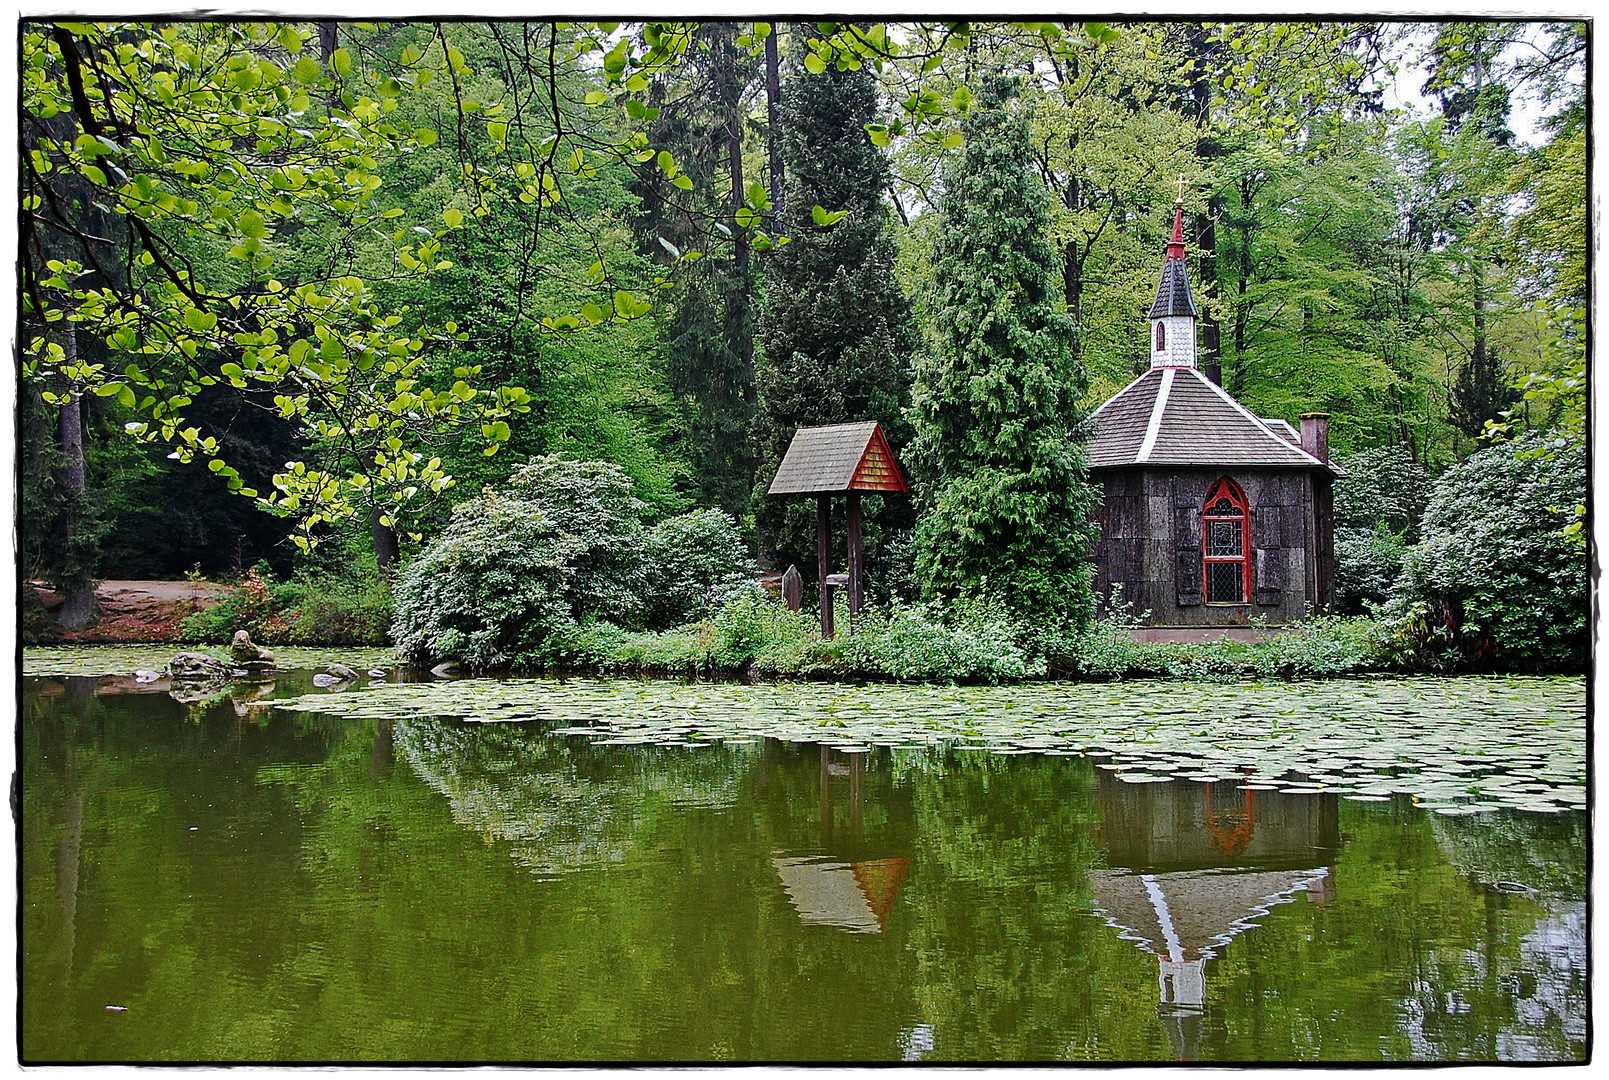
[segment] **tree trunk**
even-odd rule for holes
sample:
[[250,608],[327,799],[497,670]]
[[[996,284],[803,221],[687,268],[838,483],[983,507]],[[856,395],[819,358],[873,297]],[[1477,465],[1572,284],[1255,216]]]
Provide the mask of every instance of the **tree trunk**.
[[757,403],[757,391],[753,374],[753,349],[752,288],[748,231],[737,224],[734,216],[745,204],[742,147],[741,85],[738,76],[735,40],[724,44],[727,62],[726,76],[723,80],[731,189],[734,237],[734,269],[739,293],[731,299],[729,345],[740,359],[745,403],[752,409]]
[[1487,338],[1486,315],[1485,262],[1478,257],[1472,260],[1473,294],[1472,298],[1473,316],[1473,336],[1471,362],[1476,372],[1484,374],[1489,347]]
[[[85,469],[81,395],[69,382],[64,388],[66,398],[58,412],[58,446],[63,460],[57,475],[67,500],[62,520],[65,565],[61,584],[64,591],[64,602],[57,621],[64,629],[77,630],[89,625],[95,617],[95,584],[89,573],[90,556],[82,535],[82,514],[85,490]],[[75,365],[78,359],[75,327],[70,322],[66,328],[64,347],[67,365]]]
[[1075,332],[1070,349],[1072,359],[1076,363],[1081,360],[1083,333],[1082,310],[1082,294],[1084,287],[1083,269],[1084,259],[1078,254],[1078,244],[1070,240],[1063,248],[1063,272],[1066,309],[1074,324]]
[[765,82],[767,107],[770,196],[774,205],[765,226],[774,233],[784,205],[784,168],[779,121],[780,87],[777,37],[781,26],[774,23],[765,43]]
[[399,552],[398,537],[394,527],[383,524],[381,509],[376,505],[370,509],[370,523],[377,568],[381,581],[388,584],[393,580]]
[[317,29],[320,48],[320,59],[327,66],[330,58],[338,45],[338,34],[337,23],[333,21],[320,21],[315,24]]
[[1201,323],[1201,368],[1204,375],[1214,383],[1222,385],[1222,375],[1220,325],[1206,301],[1217,296],[1216,230],[1209,203],[1209,212],[1198,217],[1196,232],[1198,245],[1201,250],[1198,278],[1202,286]]

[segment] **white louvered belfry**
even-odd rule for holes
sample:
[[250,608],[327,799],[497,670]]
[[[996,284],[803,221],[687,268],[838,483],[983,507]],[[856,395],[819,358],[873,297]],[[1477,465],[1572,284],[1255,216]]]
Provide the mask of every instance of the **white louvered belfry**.
[[1155,300],[1149,314],[1151,321],[1151,367],[1197,367],[1196,323],[1198,315],[1188,282],[1182,226],[1182,202],[1176,205],[1175,220]]

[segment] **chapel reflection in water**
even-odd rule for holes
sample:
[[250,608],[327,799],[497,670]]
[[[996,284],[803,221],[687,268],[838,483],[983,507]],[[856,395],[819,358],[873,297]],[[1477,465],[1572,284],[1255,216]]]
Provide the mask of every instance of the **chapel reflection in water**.
[[1304,894],[1310,904],[1334,901],[1333,861],[1339,844],[1338,801],[1332,793],[1288,794],[1273,790],[1248,790],[1235,782],[1203,783],[1188,781],[1132,784],[1099,770],[1095,797],[1102,810],[1108,868],[1091,873],[1096,911],[1125,939],[1158,958],[1158,1012],[1177,1060],[1195,1060],[1201,1039],[1207,993],[1207,963],[1243,932],[1257,925],[1270,909]]

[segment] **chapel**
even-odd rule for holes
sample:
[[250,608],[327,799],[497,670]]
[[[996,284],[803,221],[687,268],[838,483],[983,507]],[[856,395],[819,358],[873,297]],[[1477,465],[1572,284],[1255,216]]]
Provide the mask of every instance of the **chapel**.
[[1091,481],[1101,488],[1100,537],[1094,553],[1096,595],[1104,610],[1112,604],[1114,586],[1136,614],[1149,611],[1148,627],[1204,629],[1245,627],[1259,615],[1271,626],[1294,622],[1308,613],[1329,613],[1334,609],[1333,480],[1345,473],[1328,460],[1328,414],[1303,413],[1299,431],[1285,420],[1256,417],[1197,366],[1196,308],[1186,270],[1181,197],[1150,316],[1150,368],[1094,411],[1087,449]]

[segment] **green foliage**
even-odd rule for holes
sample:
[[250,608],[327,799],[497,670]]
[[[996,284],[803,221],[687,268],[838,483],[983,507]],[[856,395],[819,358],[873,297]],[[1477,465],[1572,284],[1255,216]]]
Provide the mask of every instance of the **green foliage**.
[[423,661],[455,660],[475,669],[597,663],[625,638],[619,627],[664,629],[718,607],[735,594],[753,590],[753,568],[732,519],[720,511],[694,511],[645,529],[631,479],[615,464],[545,456],[517,470],[506,488],[459,504],[448,527],[423,550],[397,581],[395,635],[400,650]]
[[974,598],[945,606],[934,603],[916,607],[897,603],[885,614],[865,611],[856,622],[853,635],[844,639],[831,670],[843,673],[923,682],[978,681],[994,684],[1045,675],[1044,660],[1030,656],[1017,641],[1024,635],[1010,613],[998,604]]
[[1418,539],[1418,525],[1432,487],[1427,471],[1399,447],[1381,447],[1349,454],[1337,453],[1336,460],[1349,475],[1336,481],[1334,489],[1334,513],[1337,605],[1342,612],[1360,614],[1367,604],[1385,601],[1400,571],[1403,552]]
[[1476,438],[1483,434],[1487,425],[1519,400],[1520,394],[1508,381],[1496,348],[1479,350],[1460,370],[1451,387],[1451,402],[1448,421],[1469,437]]
[[1586,552],[1560,531],[1560,515],[1554,508],[1584,503],[1586,482],[1584,448],[1567,446],[1551,457],[1532,456],[1543,440],[1533,436],[1484,449],[1442,475],[1423,516],[1420,541],[1405,555],[1403,572],[1387,610],[1407,656],[1417,661],[1493,665],[1509,668],[1578,670],[1587,656],[1589,595]]
[[[910,383],[906,363],[914,344],[907,302],[894,279],[896,253],[883,194],[891,184],[887,163],[863,130],[877,116],[877,89],[869,71],[858,67],[813,75],[794,69],[783,86],[784,159],[788,162],[782,227],[791,242],[766,256],[764,312],[760,323],[764,354],[755,363],[761,407],[755,427],[759,450],[754,506],[762,551],[777,567],[795,563],[807,575],[815,569],[815,508],[805,501],[769,499],[764,494],[798,426],[876,419],[898,454],[908,438],[903,413]],[[868,508],[867,548],[874,549],[881,527],[898,525],[903,500],[890,500],[880,509]],[[812,213],[818,206],[843,215],[835,224],[819,224]]]
[[223,602],[185,617],[179,628],[179,641],[226,645],[237,630],[246,629],[256,643],[267,645],[345,645],[378,646],[388,644],[392,612],[390,591],[373,575],[355,580],[349,577],[316,577],[276,583],[264,566],[250,570],[236,592]]
[[599,462],[569,462],[548,455],[516,471],[506,492],[488,491],[455,507],[451,523],[406,569],[396,582],[393,636],[400,651],[423,661],[454,660],[476,669],[504,667],[517,656],[539,650],[550,637],[568,632],[586,616],[619,623],[637,618],[641,605],[636,579],[644,531],[630,481],[619,467]]
[[[169,444],[181,462],[200,455],[232,492],[258,494],[222,455],[219,440],[188,421],[188,407],[201,387],[226,384],[357,457],[320,466],[296,460],[275,476],[264,505],[299,518],[298,545],[313,545],[319,525],[376,505],[388,525],[420,493],[441,493],[451,481],[421,443],[442,430],[479,426],[491,453],[508,436],[507,418],[528,406],[523,389],[481,386],[478,369],[462,365],[444,379],[425,379],[426,345],[452,340],[457,327],[428,330],[405,308],[384,310],[367,282],[333,257],[296,269],[281,241],[313,222],[326,237],[379,236],[394,213],[379,205],[380,159],[435,142],[435,131],[401,122],[394,112],[399,96],[424,85],[431,73],[413,67],[371,87],[360,84],[346,49],[335,50],[327,69],[301,53],[306,32],[290,24],[234,23],[28,25],[23,35],[23,113],[29,115],[25,204],[73,250],[53,258],[28,214],[22,286],[30,328],[23,367],[29,379],[64,379],[139,412],[128,430],[141,439]],[[442,245],[460,222],[449,215],[390,233],[389,253],[401,273],[422,276],[449,266]],[[73,358],[42,331],[66,318],[106,346],[105,359]],[[113,209],[110,236],[97,236],[72,205],[85,198]]]
[[1087,553],[1092,542],[1093,489],[1088,486],[1081,445],[1072,436],[1082,419],[1076,403],[1084,387],[1085,374],[1067,350],[1073,327],[1058,301],[1054,251],[1045,238],[1048,206],[1043,186],[1031,170],[1026,125],[1008,111],[1014,88],[1000,77],[990,77],[965,120],[966,150],[946,184],[945,225],[937,241],[938,293],[933,305],[940,340],[933,354],[919,357],[911,408],[917,436],[910,455],[925,492],[917,535],[917,572],[929,596],[993,596],[1022,621],[1072,625],[1088,618],[1091,602]]
[[645,536],[643,558],[648,583],[643,623],[652,628],[676,627],[710,610],[718,609],[731,597],[740,592],[753,592],[755,576],[753,561],[731,517],[720,510],[697,510],[660,522]]
[[1085,677],[1113,679],[1127,677],[1161,676],[1214,681],[1247,678],[1324,678],[1381,669],[1389,659],[1380,624],[1369,618],[1313,617],[1272,632],[1262,625],[1253,642],[1220,639],[1197,643],[1145,643],[1134,640],[1131,630],[1137,623],[1127,612],[1105,615],[1077,637],[1070,654],[1059,659],[1057,666]]

